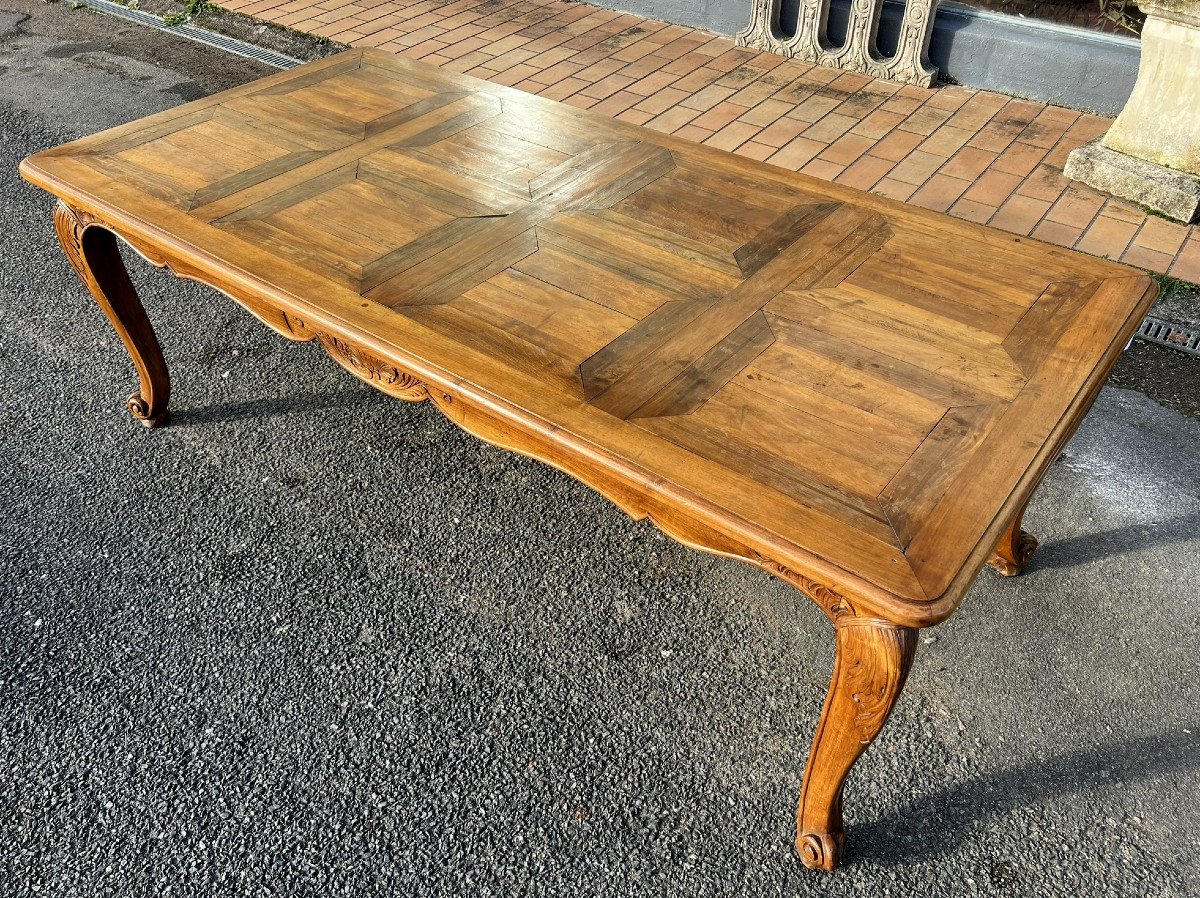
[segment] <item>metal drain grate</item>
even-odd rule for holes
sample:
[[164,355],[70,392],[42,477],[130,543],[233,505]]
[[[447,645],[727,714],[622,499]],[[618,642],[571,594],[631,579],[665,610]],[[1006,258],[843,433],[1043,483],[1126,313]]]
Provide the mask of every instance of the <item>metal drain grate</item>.
[[1200,356],[1200,330],[1185,328],[1179,325],[1148,315],[1138,329],[1137,336],[1147,341],[1169,347],[1196,356]]
[[256,60],[281,69],[288,69],[300,65],[302,61],[221,34],[187,24],[167,26],[160,17],[137,9],[131,9],[109,0],[82,0],[88,7],[110,15],[164,31],[244,57]]

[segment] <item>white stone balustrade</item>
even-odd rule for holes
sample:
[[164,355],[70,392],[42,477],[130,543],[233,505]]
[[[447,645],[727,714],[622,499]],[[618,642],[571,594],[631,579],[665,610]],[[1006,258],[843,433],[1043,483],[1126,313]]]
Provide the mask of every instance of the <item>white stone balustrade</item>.
[[929,87],[937,77],[938,70],[928,62],[928,48],[938,0],[906,0],[896,53],[890,57],[881,56],[875,44],[884,0],[852,0],[846,39],[841,47],[833,47],[828,40],[828,20],[830,0],[801,0],[794,36],[789,38],[782,31],[779,20],[781,0],[753,0],[752,16],[748,27],[736,36],[738,44],[812,62],[823,66],[856,71],[873,77]]

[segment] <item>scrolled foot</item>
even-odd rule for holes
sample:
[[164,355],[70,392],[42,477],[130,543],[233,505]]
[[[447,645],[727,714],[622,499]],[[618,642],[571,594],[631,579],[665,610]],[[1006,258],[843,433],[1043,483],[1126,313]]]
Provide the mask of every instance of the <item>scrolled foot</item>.
[[128,409],[135,419],[139,421],[146,428],[151,429],[165,425],[169,420],[169,413],[165,407],[154,411],[138,391],[129,396],[126,404]]
[[831,872],[840,864],[846,840],[844,833],[810,833],[798,834],[795,843],[795,849],[802,862],[810,869],[817,869]]
[[1032,534],[1019,529],[1012,537],[1008,537],[1002,541],[988,561],[989,565],[1004,577],[1011,577],[1020,574],[1027,565],[1038,546],[1038,541]]

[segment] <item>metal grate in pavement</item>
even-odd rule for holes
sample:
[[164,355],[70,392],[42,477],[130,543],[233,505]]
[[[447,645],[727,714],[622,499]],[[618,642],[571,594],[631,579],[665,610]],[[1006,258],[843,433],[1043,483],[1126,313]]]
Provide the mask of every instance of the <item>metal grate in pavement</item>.
[[1200,356],[1200,330],[1187,328],[1152,316],[1147,316],[1138,329],[1137,336],[1147,341],[1169,347],[1196,356]]
[[244,57],[256,60],[281,69],[288,69],[300,65],[301,61],[267,49],[189,24],[168,25],[158,16],[136,9],[132,9],[109,0],[81,0],[90,8],[124,19],[164,31]]

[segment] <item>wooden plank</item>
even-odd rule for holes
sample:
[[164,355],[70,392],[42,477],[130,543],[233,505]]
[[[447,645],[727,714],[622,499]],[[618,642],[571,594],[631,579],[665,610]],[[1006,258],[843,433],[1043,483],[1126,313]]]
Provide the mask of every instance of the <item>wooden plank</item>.
[[744,277],[751,278],[782,252],[806,234],[838,208],[838,204],[824,203],[809,205],[796,205],[762,229],[751,239],[742,244],[733,255]]
[[387,189],[401,201],[415,202],[435,208],[455,217],[472,217],[500,215],[517,210],[528,197],[527,190],[518,195],[498,189],[476,179],[447,174],[444,169],[421,160],[416,154],[396,153],[385,150],[363,158],[359,164],[357,178]]
[[601,265],[610,263],[631,278],[683,299],[711,300],[736,287],[739,280],[720,267],[701,264],[676,254],[669,247],[644,243],[621,228],[617,221],[590,212],[557,214],[541,223],[538,229],[539,242],[553,246],[578,258]]
[[887,377],[875,373],[854,354],[823,353],[821,345],[809,348],[802,343],[791,343],[772,328],[778,339],[736,379],[742,386],[778,398],[794,393],[815,394],[812,402],[799,402],[800,407],[822,406],[829,401],[868,414],[883,427],[891,427],[901,432],[919,435],[926,435],[945,412],[946,404],[938,398],[931,399],[903,387]]
[[802,291],[807,298],[831,310],[835,310],[884,328],[892,328],[913,337],[922,337],[941,345],[960,345],[986,351],[995,347],[1001,339],[999,335],[977,329],[954,319],[929,313],[918,307],[890,297],[882,288],[876,289],[844,280],[835,287]]
[[496,326],[479,315],[480,308],[466,299],[450,303],[435,305],[411,305],[402,307],[404,316],[433,329],[459,343],[469,343],[489,356],[496,364],[542,378],[547,389],[578,390],[576,368],[558,354],[527,340],[507,326]]
[[755,485],[780,493],[792,503],[798,503],[833,520],[852,520],[857,531],[884,544],[895,543],[895,535],[874,501],[870,497],[851,491],[843,491],[827,480],[804,476],[789,460],[776,453],[777,446],[764,447],[761,443],[728,438],[719,427],[691,415],[672,418],[645,418],[637,420],[637,426],[662,437],[699,457],[715,460],[724,469],[740,472]]
[[513,271],[524,273],[556,287],[583,297],[600,306],[622,313],[631,318],[631,326],[639,318],[650,313],[666,302],[674,300],[673,294],[638,276],[635,270],[620,270],[597,260],[585,259],[540,238],[538,251],[522,260],[512,267]]
[[1103,282],[1098,280],[1085,281],[1059,281],[1050,284],[1021,318],[1003,341],[1003,348],[1024,373],[1031,375],[1044,363],[1048,355],[1054,351],[1069,325],[1082,311]]
[[[880,460],[874,453],[876,443],[884,448],[885,453],[907,455],[923,440],[943,413],[942,406],[929,403],[924,417],[897,413],[898,403],[889,403],[871,410],[861,408],[854,398],[843,392],[822,391],[807,384],[779,363],[779,357],[772,351],[781,344],[772,343],[770,347],[729,381],[738,388],[760,394],[795,410],[795,414],[823,420],[832,428],[828,431],[832,438],[856,440],[870,457]],[[784,349],[791,355],[795,350]]]
[[506,166],[508,170],[532,169],[540,174],[575,157],[576,153],[568,153],[546,147],[536,142],[484,126],[480,126],[466,132],[462,132],[438,145],[439,158],[451,148],[457,148],[480,159],[493,160]]
[[244,220],[231,223],[227,229],[229,234],[240,238],[280,258],[301,266],[346,288],[357,290],[361,277],[361,266],[337,251],[337,245],[328,246],[329,241],[323,241],[323,245],[297,240],[295,234],[285,228],[276,226],[267,220]]
[[760,312],[750,318],[731,333],[728,339],[722,341],[694,362],[678,376],[634,411],[630,417],[637,418],[692,414],[702,407],[746,367],[759,357],[774,341],[773,333],[764,315]]
[[831,334],[791,319],[768,316],[777,339],[794,346],[805,348],[836,362],[864,371],[890,383],[901,389],[939,404],[943,407],[990,404],[998,399],[985,384],[954,379],[915,365],[902,358],[844,338],[843,334]]
[[85,140],[92,145],[86,150],[80,150],[81,155],[93,153],[109,155],[116,155],[211,120],[215,111],[206,107],[193,110],[186,114],[179,114],[177,110],[173,116],[160,115],[153,121],[146,119]]
[[974,452],[989,434],[992,426],[1006,405],[951,407],[878,496],[880,505],[899,538],[901,547],[906,550],[935,506],[944,498]]
[[917,446],[912,440],[888,439],[886,435],[859,430],[850,420],[838,420],[818,414],[810,407],[799,409],[736,385],[716,393],[690,417],[708,424],[720,421],[720,430],[746,443],[774,453],[788,460],[794,471],[810,481],[836,484],[844,494],[859,496],[874,506],[878,494]]
[[475,314],[492,324],[517,334],[523,339],[558,355],[570,366],[576,368],[582,360],[629,327],[633,320],[627,316],[602,308],[597,308],[596,304],[516,271],[505,270],[461,295],[481,309]]
[[321,155],[319,151],[309,150],[279,156],[225,177],[213,180],[196,190],[190,200],[189,209],[202,206],[287,172],[297,167],[313,161]]
[[677,176],[666,178],[615,207],[616,211],[667,231],[672,231],[689,240],[710,243],[730,252],[757,236],[778,217],[778,212],[765,206],[729,203],[728,198],[704,189],[693,181],[689,181]]
[[[845,241],[852,242],[861,231],[873,228],[875,223],[852,207],[831,206],[806,220],[811,239],[796,240],[718,301],[697,306],[693,314],[684,320],[676,309],[667,306],[647,318],[582,368],[589,395],[593,384],[607,384],[602,391],[596,392],[592,403],[619,417],[627,416],[738,327],[776,297],[778,293],[799,279],[816,278],[839,260],[838,247]],[[626,355],[636,355],[640,360],[619,376],[614,376],[613,363],[622,364]]]
[[338,116],[315,118],[305,104],[285,97],[267,96],[242,97],[212,111],[212,116],[246,132],[260,133],[283,146],[294,144],[297,149],[311,149],[326,152],[332,149],[344,147],[362,138],[364,129],[361,123]]
[[[352,180],[356,177],[358,161],[348,161],[338,167],[330,169],[322,165],[325,170],[311,178],[296,180],[288,174],[288,180],[293,182],[288,187],[267,193],[258,201],[241,207],[225,215],[211,220],[213,224],[218,225],[247,220],[263,219]],[[206,217],[208,213],[200,213],[204,209],[210,209],[227,196],[210,203],[197,205],[191,211]],[[261,186],[263,181],[235,193],[245,194]],[[266,180],[278,181],[282,176]]]
[[1023,309],[1014,305],[1006,305],[1003,309],[977,303],[980,293],[969,290],[956,291],[939,278],[928,276],[913,268],[900,268],[895,260],[876,256],[866,261],[843,282],[850,287],[883,295],[892,300],[910,305],[932,317],[945,318],[979,331],[1001,337],[1009,332],[1023,313]]
[[940,264],[926,255],[924,262],[918,263],[920,256],[902,251],[898,240],[894,240],[872,260],[871,268],[875,270],[883,269],[901,275],[902,282],[922,287],[936,293],[944,304],[953,304],[987,312],[991,316],[1011,322],[1017,319],[1028,307],[1030,294],[1045,286],[1049,279],[1044,275],[1035,273],[1030,287],[1017,287],[1008,282],[981,278],[978,273],[967,268]]
[[[520,261],[537,250],[538,246],[534,231],[522,222],[508,222],[508,228],[489,230],[487,237],[458,243],[407,268],[402,277],[397,276],[363,293],[368,297],[387,306],[430,305],[445,303]],[[473,223],[487,221],[482,219],[471,219]]]
[[1104,281],[1087,306],[1075,318],[1020,395],[1000,413],[986,436],[961,467],[961,472],[939,502],[925,516],[905,551],[915,573],[934,595],[945,589],[961,568],[946,545],[965,542],[975,545],[994,518],[985,511],[995,502],[995,472],[997,468],[1022,475],[1046,452],[1065,414],[1061,396],[1078,396],[1095,370],[1082,361],[1096,354],[1095,336],[1098,331],[1113,330],[1115,321],[1124,325],[1130,316],[1130,285],[1143,279],[1113,279]]
[[421,142],[429,135],[443,132],[452,133],[456,128],[467,127],[469,118],[474,117],[484,120],[498,111],[498,105],[482,104],[474,95],[447,91],[407,108],[411,118],[389,130],[333,151],[314,161],[193,210],[193,215],[200,220],[211,222],[221,219],[249,206],[268,201],[275,194],[295,188],[310,180],[357,162],[374,151],[390,146],[408,145],[407,141]]
[[976,390],[981,390],[998,398],[1011,398],[1024,386],[1025,376],[1000,344],[981,346],[930,341],[928,334],[910,333],[901,328],[872,322],[852,314],[830,309],[804,292],[788,291],[778,296],[766,307],[773,320],[785,319],[852,344],[866,347],[878,353],[903,360],[909,365]]
[[611,230],[624,233],[643,246],[660,250],[678,258],[681,264],[691,263],[717,270],[731,278],[742,278],[742,272],[731,253],[720,250],[709,241],[694,240],[668,228],[660,228],[641,219],[626,215],[619,211],[626,204],[618,203],[614,208],[591,210],[592,220],[604,222]]

